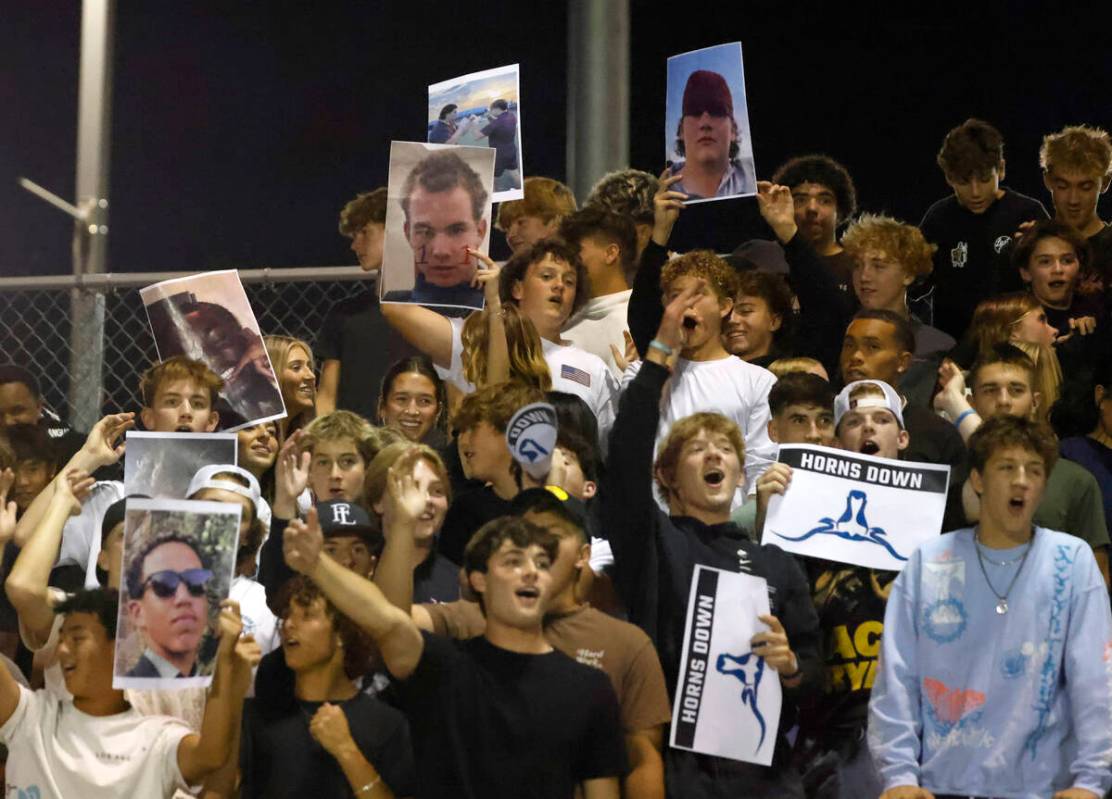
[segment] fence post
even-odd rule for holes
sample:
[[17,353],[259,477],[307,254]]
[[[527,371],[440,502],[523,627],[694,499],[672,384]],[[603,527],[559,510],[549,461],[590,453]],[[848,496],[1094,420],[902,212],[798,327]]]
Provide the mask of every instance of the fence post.
[[88,431],[100,418],[103,401],[104,332],[105,322],[105,295],[100,291],[77,287],[70,290],[71,320],[71,349],[69,363],[70,382],[69,387],[70,414],[67,421],[74,430]]
[[[83,0],[82,11],[76,173],[76,204],[85,216],[74,221],[73,268],[75,275],[103,273],[107,260],[109,160],[114,37],[115,0]],[[105,298],[101,292],[77,287],[71,291],[71,308],[69,422],[77,430],[88,430],[100,416],[102,404]]]

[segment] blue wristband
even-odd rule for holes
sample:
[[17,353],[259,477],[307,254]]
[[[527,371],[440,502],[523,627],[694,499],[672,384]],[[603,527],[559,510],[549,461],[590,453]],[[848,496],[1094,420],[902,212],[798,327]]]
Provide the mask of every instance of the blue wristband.
[[670,357],[674,351],[672,347],[670,347],[655,338],[649,342],[648,347],[651,349],[656,349],[662,352],[666,357]]
[[967,417],[977,413],[974,409],[970,408],[960,414],[954,422],[955,428],[959,428],[963,422]]

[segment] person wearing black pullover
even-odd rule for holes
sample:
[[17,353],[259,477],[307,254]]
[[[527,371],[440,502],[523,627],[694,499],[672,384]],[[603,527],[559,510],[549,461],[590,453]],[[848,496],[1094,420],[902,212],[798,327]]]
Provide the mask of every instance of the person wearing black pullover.
[[[791,764],[786,733],[793,723],[797,697],[820,686],[819,625],[803,572],[791,557],[779,549],[754,543],[728,518],[734,490],[742,479],[740,435],[735,426],[717,414],[703,414],[680,421],[662,447],[663,456],[653,466],[653,444],[659,419],[661,393],[670,375],[665,351],[683,346],[682,319],[698,296],[698,287],[679,294],[665,311],[656,336],[648,346],[644,366],[625,391],[611,436],[610,465],[600,498],[601,514],[615,556],[614,581],[628,608],[630,620],[644,629],[658,648],[670,692],[674,689],[679,668],[690,584],[696,564],[752,574],[768,580],[771,616],[760,617],[770,630],[753,638],[753,650],[778,672],[786,694],[772,766],[767,767],[670,748],[666,754],[667,795],[684,799],[724,797],[804,797],[799,775]],[[655,472],[668,498],[671,516],[661,512],[653,500],[650,474]]]

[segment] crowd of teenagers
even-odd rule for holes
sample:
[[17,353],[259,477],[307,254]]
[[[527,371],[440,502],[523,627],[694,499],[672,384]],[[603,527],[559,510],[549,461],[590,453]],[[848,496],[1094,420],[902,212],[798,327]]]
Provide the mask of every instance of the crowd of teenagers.
[[[124,488],[119,479],[126,431],[219,432],[221,377],[183,355],[149,366],[138,387],[142,408],[105,417],[84,437],[44,406],[36,375],[16,363],[0,367],[0,517],[5,595],[0,609],[0,724],[8,797],[464,797],[940,799],[945,796],[1102,799],[1112,787],[1112,635],[1108,557],[1112,491],[1112,230],[1096,212],[1112,177],[1112,140],[1103,129],[1079,125],[1046,135],[1038,155],[1051,208],[1005,185],[1004,140],[993,126],[972,118],[946,134],[936,160],[952,193],[929,207],[917,225],[860,210],[851,174],[827,155],[793,157],[757,186],[764,231],[729,253],[669,251],[671,231],[686,208],[677,175],[625,170],[604,176],[579,208],[570,189],[552,178],[528,177],[523,200],[500,204],[496,221],[513,254],[504,264],[473,252],[486,307],[461,318],[414,304],[380,304],[373,287],[334,307],[313,343],[269,335],[265,343],[282,391],[286,418],[238,431],[238,465],[209,466],[190,481],[188,498],[240,504],[242,512],[232,596],[221,607],[214,679],[210,689],[119,691],[111,684],[120,588],[171,633],[150,644],[149,668],[165,677],[191,673],[173,611],[204,594],[203,572],[158,572],[157,547],[123,569]],[[779,444],[807,444],[951,467],[943,531],[916,551],[899,574],[789,554],[760,540],[770,498],[790,491],[792,468],[776,460]],[[784,692],[773,759],[768,767],[672,747],[668,738],[695,565],[764,577],[770,606],[750,644]],[[550,473],[536,480],[515,460],[504,434],[515,411],[536,401],[554,405],[560,423]],[[368,274],[381,265],[387,197],[384,188],[359,195],[343,208],[339,225]]]

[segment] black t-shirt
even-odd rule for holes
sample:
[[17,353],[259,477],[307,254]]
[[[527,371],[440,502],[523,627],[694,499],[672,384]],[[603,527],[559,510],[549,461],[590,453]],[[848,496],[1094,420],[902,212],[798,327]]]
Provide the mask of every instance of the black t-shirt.
[[392,329],[381,313],[378,300],[372,288],[338,303],[326,316],[314,347],[319,361],[339,360],[341,364],[340,382],[336,404],[337,408],[353,411],[370,420],[377,419],[377,401],[381,380],[391,365],[397,361],[418,354],[401,335]]
[[1101,230],[1088,238],[1092,257],[1091,267],[1102,279],[1107,295],[1112,287],[1112,225],[1106,224]]
[[854,260],[848,253],[843,250],[833,255],[818,255],[820,260],[836,283],[838,290],[844,294],[851,306],[856,307],[857,302],[852,283],[852,275]]
[[1005,194],[981,214],[974,214],[960,205],[954,195],[939,200],[928,209],[920,224],[924,238],[938,247],[934,257],[934,269],[927,283],[928,288],[933,287],[933,320],[926,320],[957,339],[962,338],[978,302],[992,295],[1022,288],[1017,271],[1011,267],[1009,258],[1013,235],[1024,221],[1047,219],[1046,209],[1036,200],[1006,188]]
[[460,597],[459,566],[434,551],[414,570],[413,603],[446,602],[457,601]]
[[484,486],[460,494],[455,497],[447,513],[439,535],[437,547],[440,554],[458,564],[463,564],[463,552],[472,535],[487,522],[505,515],[509,515],[512,503],[499,497],[490,487]]
[[[242,776],[241,796],[273,799],[311,797],[315,799],[347,799],[355,795],[335,758],[313,739],[309,731],[310,721],[322,703],[293,700],[287,693],[284,701],[278,702],[250,699],[245,704],[240,761]],[[398,796],[414,795],[416,783],[412,749],[406,720],[400,712],[380,701],[364,694],[358,694],[351,699],[337,703],[346,715],[352,736],[360,751],[379,773],[384,783]]]
[[623,776],[628,770],[618,703],[608,677],[603,671],[580,664],[558,651],[540,655],[521,654],[498,648],[482,637],[460,642],[424,632],[424,651],[414,673],[396,684],[397,696],[410,721],[416,762],[420,763],[418,796],[422,799],[493,799],[497,797],[571,799],[578,784],[591,779]]
[[925,406],[909,404],[903,408],[904,423],[910,438],[909,446],[902,453],[903,460],[955,466],[965,461],[965,444],[953,424],[943,419]]

